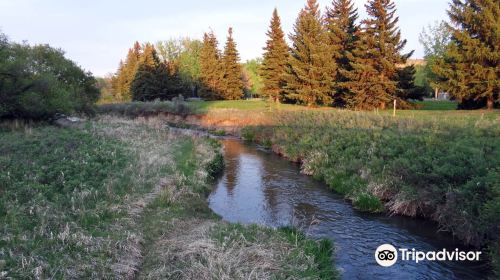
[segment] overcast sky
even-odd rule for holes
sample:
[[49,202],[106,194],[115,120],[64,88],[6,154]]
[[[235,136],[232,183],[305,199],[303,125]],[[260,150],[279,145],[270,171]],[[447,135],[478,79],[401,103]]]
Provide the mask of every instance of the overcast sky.
[[[142,42],[151,42],[184,36],[201,39],[203,34],[211,28],[217,34],[221,48],[224,43],[228,27],[232,26],[242,61],[260,56],[266,40],[265,32],[268,28],[273,8],[277,7],[281,17],[284,30],[289,34],[300,10],[307,0],[212,0],[208,1],[184,0],[165,0],[161,1],[143,0],[139,1],[119,0],[76,0],[72,1],[54,0],[0,0],[0,28],[11,40],[18,41],[26,40],[30,43],[46,43],[64,49],[68,57],[96,75],[103,75],[115,71],[119,63],[135,40]],[[400,18],[400,27],[404,38],[408,40],[407,50],[416,50],[414,58],[419,58],[424,55],[418,40],[418,35],[424,26],[439,20],[447,20],[446,11],[449,0],[395,0]],[[364,0],[355,0],[361,17],[365,16]],[[332,0],[318,0],[322,8],[330,4]]]

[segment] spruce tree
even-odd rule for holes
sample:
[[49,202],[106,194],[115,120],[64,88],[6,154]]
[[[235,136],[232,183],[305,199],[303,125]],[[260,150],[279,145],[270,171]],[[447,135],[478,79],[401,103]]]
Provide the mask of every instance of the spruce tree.
[[287,98],[309,106],[321,104],[327,105],[332,103],[334,93],[332,89],[334,84],[336,69],[336,64],[332,57],[332,49],[329,43],[328,35],[323,24],[318,4],[316,0],[308,0],[305,8],[301,10],[294,26],[294,32],[289,36],[292,42],[286,76],[285,74],[286,85],[285,89]]
[[358,109],[369,109],[378,108],[385,109],[387,103],[395,99],[405,102],[398,97],[399,89],[398,90],[399,78],[397,65],[404,65],[413,52],[405,54],[400,54],[406,44],[406,40],[401,40],[401,33],[397,26],[399,19],[395,14],[396,10],[395,5],[392,0],[371,0],[365,5],[369,18],[362,21],[362,28],[359,38],[355,43],[355,47],[347,56],[350,62],[352,69],[347,71],[343,70],[341,71],[348,80],[343,84],[350,92],[347,101],[349,106]]
[[223,75],[221,64],[220,53],[218,49],[218,43],[214,32],[204,33],[203,43],[200,52],[200,72],[199,76],[201,83],[200,96],[206,99],[222,99],[221,88],[221,83]]
[[327,8],[325,19],[330,41],[332,48],[332,58],[336,61],[338,68],[337,79],[338,83],[335,89],[337,92],[335,103],[341,106],[345,105],[346,100],[346,89],[340,86],[347,80],[343,75],[341,70],[346,71],[352,70],[347,54],[353,51],[359,30],[359,27],[356,22],[358,18],[358,13],[352,0],[333,0],[332,6]]
[[224,73],[223,78],[221,85],[221,89],[222,93],[224,99],[229,100],[237,100],[243,98],[243,92],[244,86],[242,78],[243,76],[242,68],[239,62],[239,54],[236,47],[236,44],[233,38],[233,33],[232,28],[229,28],[228,35],[223,55],[222,61],[222,65]]
[[120,60],[119,66],[117,72],[115,73],[111,79],[111,82],[112,94],[116,100],[120,101],[124,101],[123,93],[125,92],[124,87],[124,76],[123,74],[125,66],[123,60]]
[[156,99],[167,99],[175,96],[176,92],[169,91],[169,84],[170,82],[168,68],[165,64],[161,62],[154,47],[150,44],[146,44],[139,62],[139,66],[135,77],[131,86],[131,90],[134,100],[143,101],[150,101]]
[[267,97],[276,102],[278,102],[282,99],[284,84],[285,86],[284,78],[288,56],[288,47],[285,39],[285,35],[281,27],[281,21],[276,8],[275,7],[273,14],[269,30],[267,33],[268,39],[266,43],[265,51],[261,68],[260,74],[262,78],[263,85],[262,94]]
[[[415,79],[416,69],[412,64],[408,66],[397,69],[398,81],[398,90],[397,97],[401,100],[422,100],[426,92],[425,88],[416,86],[415,83]],[[410,104],[404,102],[397,107],[402,107],[411,108]]]
[[440,83],[443,89],[457,99],[462,107],[480,107],[486,105],[488,109],[493,109],[495,103],[500,103],[500,5],[498,0],[453,0],[448,13],[453,25],[449,26],[452,31],[452,42],[445,51],[444,59],[440,59],[434,69],[441,79]]
[[135,41],[133,48],[129,49],[125,62],[121,61],[117,72],[114,77],[113,82],[113,91],[115,96],[119,96],[123,101],[128,101],[132,100],[131,85],[135,77],[139,65],[139,61],[142,54],[142,48],[139,42]]

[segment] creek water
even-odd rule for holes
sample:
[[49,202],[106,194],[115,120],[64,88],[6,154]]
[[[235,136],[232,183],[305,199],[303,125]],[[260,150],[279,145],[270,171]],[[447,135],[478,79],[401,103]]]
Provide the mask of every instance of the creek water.
[[230,222],[249,224],[253,223],[273,227],[278,227],[292,224],[299,227],[311,238],[327,238],[333,241],[335,248],[335,264],[341,272],[343,279],[485,279],[489,270],[484,262],[440,262],[424,261],[417,263],[410,261],[399,261],[391,267],[381,267],[375,262],[374,253],[378,245],[391,244],[398,248],[405,248],[423,251],[454,250],[458,248],[465,250],[449,234],[439,233],[435,224],[424,220],[397,216],[371,215],[358,212],[340,196],[327,189],[325,185],[299,172],[299,167],[260,147],[249,145],[234,139],[223,140],[225,155],[225,169],[209,197],[209,204],[212,210]]

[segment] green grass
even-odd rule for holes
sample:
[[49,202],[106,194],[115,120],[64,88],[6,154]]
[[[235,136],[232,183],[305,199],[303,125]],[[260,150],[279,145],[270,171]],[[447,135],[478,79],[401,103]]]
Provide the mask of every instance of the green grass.
[[[106,252],[94,251],[73,239],[69,234],[78,232],[86,235],[103,236],[107,235],[106,226],[122,214],[118,212],[110,211],[109,205],[120,201],[130,190],[130,179],[129,174],[122,172],[134,157],[118,141],[106,140],[78,130],[49,127],[41,127],[28,131],[0,132],[0,165],[2,169],[0,176],[0,219],[3,250],[0,257],[6,261],[6,267],[10,269],[9,277],[24,278],[31,274],[30,270],[42,265],[54,269],[61,266],[68,266],[71,259],[80,256],[82,262],[106,257]],[[54,270],[54,276],[61,277],[63,272]],[[88,248],[92,255],[85,253]]]
[[[209,234],[213,227],[232,227],[222,221],[209,209],[206,198],[211,186],[210,181],[223,166],[220,143],[214,140],[170,135],[159,119],[128,120],[106,117],[104,119],[88,122],[83,129],[58,128],[44,125],[28,126],[17,124],[1,126],[0,133],[0,234],[0,271],[3,276],[19,279],[43,278],[48,279],[88,278],[93,279],[126,278],[132,275],[137,278],[177,278],[179,272],[192,273],[192,278],[208,275],[239,275],[246,278],[253,273],[274,274],[273,269],[253,265],[247,261],[256,257],[245,247],[224,248],[214,247],[213,251],[207,251],[206,244],[216,244],[216,239]],[[325,270],[335,271],[331,263],[331,254],[324,254],[321,259],[306,258],[300,252],[330,252],[331,247],[314,251],[316,241],[301,240],[302,244],[308,244],[308,249],[294,247],[282,237],[280,232],[253,226],[240,228],[268,238],[255,240],[251,245],[258,249],[268,245],[273,249],[266,254],[272,264],[285,257],[300,263],[309,262],[307,269],[293,269],[294,273],[306,273],[318,279]],[[279,256],[282,244],[290,247],[290,251]],[[321,267],[323,263],[328,256],[330,267]],[[292,275],[285,271],[283,275]]]
[[[304,106],[289,104],[272,104],[265,100],[257,99],[253,100],[246,100],[224,101],[192,101],[187,104],[196,111],[204,112],[209,110],[220,109],[250,110],[269,110],[271,105],[273,110],[278,109],[294,109],[299,110],[303,109],[307,111],[308,107]],[[415,103],[421,107],[421,110],[433,110],[448,111],[457,109],[457,103],[453,101],[439,101],[430,100],[426,101],[419,101]],[[331,107],[322,107],[322,109],[328,109]],[[418,110],[405,110],[408,111],[420,111]],[[392,111],[388,109],[387,111]]]
[[294,161],[301,161],[303,170],[317,178],[325,181],[332,189],[345,195],[357,209],[372,212],[387,211],[394,214],[425,217],[437,221],[443,229],[450,231],[465,243],[481,247],[499,242],[497,233],[500,229],[500,184],[500,117],[497,111],[458,115],[453,111],[449,114],[418,114],[393,117],[369,112],[330,111],[326,112],[310,111],[291,111],[272,114],[274,126],[261,126],[245,128],[242,133],[260,142],[269,140],[283,152],[284,156]]
[[270,110],[270,106],[272,110],[281,109],[297,109],[306,108],[303,106],[287,104],[277,104],[271,103],[264,100],[256,99],[254,100],[246,100],[224,101],[192,101],[188,103],[190,108],[191,107],[197,112],[203,113],[204,112],[215,109],[225,109],[248,110]]
[[249,251],[257,243],[271,249],[274,246],[279,246],[280,251],[286,251],[286,255],[281,257],[281,262],[275,264],[276,274],[274,279],[339,279],[339,275],[332,265],[332,254],[333,246],[331,242],[325,239],[316,241],[308,238],[302,233],[293,228],[287,227],[276,229],[267,229],[254,225],[246,226],[238,224],[226,224],[215,227],[211,233],[213,239],[224,248],[233,250],[236,248],[248,248]]
[[458,106],[457,102],[451,101],[438,101],[430,100],[428,101],[420,101],[416,103],[421,106],[422,106],[421,110],[439,110],[444,111],[453,110],[457,110],[457,106]]

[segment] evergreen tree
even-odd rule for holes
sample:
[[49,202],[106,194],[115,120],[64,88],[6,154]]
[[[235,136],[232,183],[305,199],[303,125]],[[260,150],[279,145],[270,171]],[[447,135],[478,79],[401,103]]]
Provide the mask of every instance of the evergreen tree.
[[265,52],[263,56],[263,60],[260,73],[262,78],[263,84],[262,94],[267,97],[268,97],[278,103],[282,99],[283,89],[285,85],[284,78],[288,56],[288,47],[286,42],[284,33],[281,27],[281,21],[276,8],[275,7],[273,14],[269,30],[266,34],[269,38],[266,43]]
[[292,42],[291,51],[288,62],[287,72],[285,76],[286,84],[286,97],[299,103],[306,104],[309,106],[320,104],[331,104],[333,100],[333,91],[336,69],[336,62],[331,58],[332,51],[326,30],[322,23],[321,15],[316,0],[308,0],[305,8],[301,10],[294,26],[294,33],[289,36]]
[[461,103],[461,107],[478,107],[486,105],[488,109],[492,109],[495,103],[500,102],[500,27],[500,5],[498,0],[453,0],[448,12],[453,26],[448,26],[452,31],[452,42],[445,51],[444,59],[440,59],[433,70],[440,76],[442,88],[449,93]]
[[226,43],[222,60],[222,65],[224,73],[222,82],[221,83],[221,91],[224,99],[229,100],[237,100],[242,98],[244,93],[243,92],[244,86],[242,78],[243,76],[242,68],[239,62],[239,54],[236,48],[236,44],[233,38],[232,28],[229,28],[228,33],[228,37]]
[[154,47],[150,44],[146,44],[139,62],[139,66],[135,77],[132,83],[131,90],[134,100],[143,101],[150,101],[156,99],[168,99],[176,96],[177,92],[173,91],[171,87],[172,80],[169,74],[167,65],[161,62]]
[[125,62],[121,62],[117,72],[113,80],[113,91],[115,96],[120,97],[124,101],[129,101],[132,99],[131,86],[136,74],[139,65],[139,61],[142,54],[142,50],[141,46],[139,42],[135,42],[133,48],[129,49]]
[[353,51],[359,30],[359,26],[356,23],[358,17],[358,13],[352,0],[333,0],[331,8],[328,8],[325,16],[326,26],[329,34],[330,42],[332,48],[332,57],[336,62],[338,66],[337,80],[339,83],[336,88],[337,94],[335,102],[338,105],[344,105],[346,97],[346,89],[342,88],[341,86],[343,82],[347,81],[346,77],[343,76],[342,71],[348,71],[352,70],[347,54]]
[[[416,86],[415,83],[415,77],[416,71],[415,66],[411,65],[409,66],[403,67],[397,70],[398,80],[398,90],[397,97],[401,100],[422,100],[426,92],[425,88]],[[405,102],[401,105],[407,106],[410,105]]]
[[350,92],[347,101],[349,106],[358,109],[372,109],[378,107],[385,110],[387,102],[398,99],[399,88],[398,90],[399,80],[397,65],[404,65],[413,52],[406,54],[400,54],[406,44],[406,40],[402,40],[400,31],[397,26],[399,18],[395,16],[395,4],[390,0],[371,0],[365,5],[369,18],[363,21],[359,40],[356,41],[355,47],[347,56],[353,69],[349,71],[341,70],[347,81],[343,84]]
[[125,65],[123,61],[124,60],[120,60],[119,66],[116,74],[111,78],[112,94],[114,96],[115,100],[122,101],[124,100],[123,93],[125,92],[124,85],[124,75],[122,74],[124,71]]
[[220,55],[218,48],[218,43],[215,35],[212,31],[204,34],[203,44],[200,53],[200,72],[199,77],[202,84],[200,92],[200,96],[206,99],[222,99],[221,90],[221,81],[223,77]]

